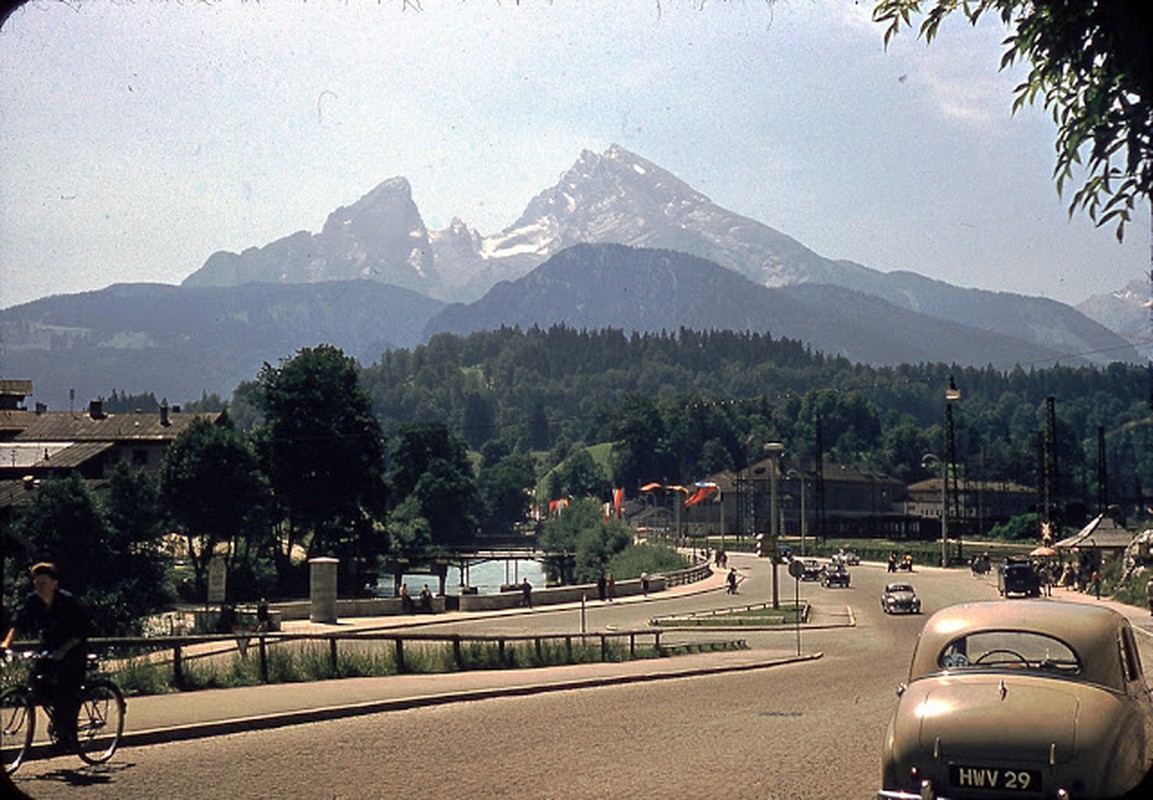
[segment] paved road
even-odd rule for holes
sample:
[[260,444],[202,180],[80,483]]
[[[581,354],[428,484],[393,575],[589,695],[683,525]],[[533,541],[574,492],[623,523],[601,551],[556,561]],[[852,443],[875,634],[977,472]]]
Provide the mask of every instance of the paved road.
[[[826,591],[810,584],[803,588],[831,619],[848,610],[857,627],[803,631],[803,652],[825,654],[818,660],[770,669],[748,669],[756,660],[793,653],[792,632],[748,634],[754,651],[692,658],[704,667],[726,660],[736,671],[663,680],[454,703],[176,743],[125,748],[105,769],[85,769],[65,758],[29,763],[17,774],[17,785],[33,797],[206,797],[372,798],[398,793],[437,797],[591,798],[632,796],[647,786],[674,797],[868,798],[877,780],[878,743],[922,618],[887,618],[876,605],[880,586],[887,576],[879,566],[854,569],[854,589]],[[997,595],[991,581],[962,573],[927,570],[912,577],[930,610],[958,600]],[[355,684],[336,681],[304,687],[271,687],[215,693],[200,699],[219,710],[241,696],[248,707],[292,695],[311,695],[315,705],[332,705]],[[717,608],[735,600],[715,590],[688,598],[602,607],[585,620],[600,626],[623,625],[674,605]],[[464,676],[406,676],[364,682],[375,703],[384,691],[415,695],[428,677],[460,681]],[[574,614],[567,610],[476,621],[482,627],[545,625],[550,630]],[[767,564],[749,562],[740,600],[755,601],[769,593]],[[515,679],[527,687],[550,678],[572,680],[583,667],[533,672],[533,676],[491,672],[485,679]],[[130,710],[130,720],[149,702],[138,698]],[[691,664],[678,658],[660,661],[661,666]],[[1146,651],[1153,639],[1141,637]]]

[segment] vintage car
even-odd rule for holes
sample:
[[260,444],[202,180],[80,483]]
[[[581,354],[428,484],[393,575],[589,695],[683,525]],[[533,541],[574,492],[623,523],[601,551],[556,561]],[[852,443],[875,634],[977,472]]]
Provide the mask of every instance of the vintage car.
[[1038,597],[1041,593],[1041,584],[1040,577],[1032,563],[1028,559],[1008,558],[998,568],[998,592],[1005,597],[1016,595],[1027,597]]
[[846,588],[850,588],[850,573],[844,566],[839,564],[834,566],[827,566],[824,571],[821,580],[822,586],[828,588],[836,586]]
[[843,548],[839,548],[837,552],[832,555],[831,560],[836,563],[847,566],[854,566],[860,564],[860,557],[853,551],[847,551]]
[[898,689],[899,700],[883,742],[880,800],[995,798],[1085,798],[1148,797],[1148,774],[1153,764],[1153,707],[1130,622],[1113,610],[1096,605],[1035,599],[1009,603],[998,600],[959,604],[937,612],[926,622],[913,654],[908,681]]
[[911,584],[904,582],[891,582],[886,585],[881,597],[881,607],[885,613],[906,613],[919,614],[921,610],[921,602]]
[[800,579],[803,581],[815,581],[820,580],[824,568],[817,559],[807,558],[802,560],[804,569]]

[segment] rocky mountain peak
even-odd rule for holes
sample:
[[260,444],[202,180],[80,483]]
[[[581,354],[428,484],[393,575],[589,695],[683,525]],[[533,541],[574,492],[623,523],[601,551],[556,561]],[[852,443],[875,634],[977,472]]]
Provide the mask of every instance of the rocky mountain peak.
[[351,205],[339,207],[329,215],[322,230],[325,235],[344,231],[350,227],[359,233],[376,238],[382,226],[395,229],[399,227],[416,228],[426,233],[421,216],[412,198],[411,186],[406,178],[394,177],[386,180]]

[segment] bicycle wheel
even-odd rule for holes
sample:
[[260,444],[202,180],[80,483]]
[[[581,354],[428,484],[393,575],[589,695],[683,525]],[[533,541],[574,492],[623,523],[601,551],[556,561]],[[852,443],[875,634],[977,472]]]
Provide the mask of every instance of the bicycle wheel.
[[113,755],[120,741],[123,732],[126,704],[122,693],[116,685],[107,679],[98,679],[86,684],[82,692],[77,722],[78,754],[88,764],[104,763]]
[[6,774],[12,774],[19,767],[29,752],[33,739],[35,727],[35,708],[27,691],[21,687],[12,687],[0,693],[0,754]]

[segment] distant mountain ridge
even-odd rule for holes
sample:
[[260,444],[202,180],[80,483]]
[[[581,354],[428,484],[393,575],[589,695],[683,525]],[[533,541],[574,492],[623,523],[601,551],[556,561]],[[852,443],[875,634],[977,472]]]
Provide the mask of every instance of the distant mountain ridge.
[[615,145],[601,156],[585,150],[557,184],[534,197],[517,220],[497,235],[483,236],[459,219],[440,232],[426,229],[405,178],[389,178],[355,203],[332,211],[319,234],[302,231],[240,253],[216,252],[179,287],[139,284],[44,299],[0,311],[0,377],[33,379],[35,400],[60,408],[74,388],[82,402],[110,391],[149,392],[177,403],[215,392],[227,396],[242,381],[254,378],[262,364],[289,357],[299,348],[327,342],[368,363],[388,348],[410,348],[437,331],[465,332],[507,324],[612,327],[628,330],[738,329],[798,340],[824,352],[874,364],[941,362],[1008,368],[1015,364],[1145,362],[1125,339],[1069,306],[1042,298],[959,288],[909,272],[881,273],[850,261],[825,259],[779,231],[721,208],[667,171]]
[[450,303],[477,300],[498,283],[522,278],[550,257],[577,243],[610,243],[683,252],[713,261],[766,288],[820,283],[858,291],[904,309],[1023,340],[1059,353],[1083,354],[1096,363],[1141,360],[1137,353],[1114,333],[1069,306],[1048,299],[962,288],[908,272],[883,273],[851,261],[826,259],[772,227],[724,209],[668,171],[615,144],[601,155],[585,150],[555,185],[534,196],[518,219],[497,234],[484,237],[458,218],[444,231],[428,231],[412,199],[410,186],[405,178],[390,178],[353,204],[331,213],[319,235],[300,232],[241,254],[215,253],[184,285],[233,285],[247,281],[301,282],[363,278],[406,287]]
[[644,332],[675,332],[679,329],[750,331],[803,341],[822,352],[876,365],[935,362],[998,366],[1004,369],[1023,363],[1085,363],[1083,359],[1065,359],[1055,350],[894,306],[882,300],[850,289],[818,284],[804,284],[766,289],[710,261],[678,252],[604,244],[577,244],[557,254],[524,278],[499,284],[476,303],[449,305],[431,319],[424,331],[424,339],[442,331],[461,335],[508,325],[548,327],[563,323],[576,328],[612,328]]
[[1145,359],[1153,360],[1153,300],[1149,281],[1133,280],[1120,290],[1104,294],[1094,295],[1078,304],[1076,308],[1088,317],[1117,333],[1133,344]]
[[156,284],[118,284],[99,291],[45,298],[0,311],[0,377],[32,379],[35,400],[56,409],[65,408],[72,389],[82,404],[99,395],[109,396],[113,389],[135,394],[150,391],[175,403],[197,399],[206,391],[227,398],[240,382],[255,378],[264,362],[274,363],[321,342],[332,343],[367,364],[386,350],[418,344],[423,326],[445,304],[411,291],[370,281],[359,280],[318,284],[248,284],[237,287],[180,287]]

